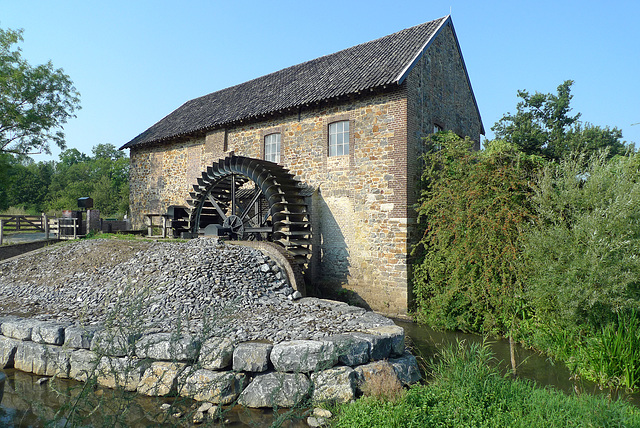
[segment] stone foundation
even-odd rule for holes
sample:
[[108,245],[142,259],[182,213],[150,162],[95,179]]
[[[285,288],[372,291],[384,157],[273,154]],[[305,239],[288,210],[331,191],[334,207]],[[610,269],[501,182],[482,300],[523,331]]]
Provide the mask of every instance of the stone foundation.
[[13,368],[43,376],[54,376],[82,381],[95,377],[102,387],[119,388],[152,396],[182,396],[220,405],[240,404],[249,407],[291,407],[299,405],[348,402],[362,393],[370,379],[378,373],[382,364],[405,386],[418,381],[420,376],[416,360],[405,348],[404,331],[390,320],[380,327],[380,317],[375,317],[376,323],[359,332],[330,336],[323,340],[299,340],[283,342],[274,345],[257,342],[233,343],[227,338],[210,337],[205,339],[161,333],[132,334],[120,332],[116,333],[99,326],[86,327],[15,317],[2,317],[0,321],[0,368]]

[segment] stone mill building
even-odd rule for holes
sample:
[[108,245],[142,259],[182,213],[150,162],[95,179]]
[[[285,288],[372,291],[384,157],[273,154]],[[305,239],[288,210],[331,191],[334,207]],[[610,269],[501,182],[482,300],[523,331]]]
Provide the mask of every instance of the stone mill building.
[[305,257],[307,279],[317,287],[342,287],[353,291],[373,309],[389,315],[406,316],[410,300],[410,249],[415,237],[417,186],[424,137],[435,130],[446,129],[479,142],[484,129],[450,15],[188,101],[122,147],[130,150],[130,210],[133,223],[142,228],[145,213],[166,213],[170,205],[187,207],[177,226],[201,233],[208,223],[218,223],[212,231],[232,232],[242,239],[268,239],[282,243],[297,257]]

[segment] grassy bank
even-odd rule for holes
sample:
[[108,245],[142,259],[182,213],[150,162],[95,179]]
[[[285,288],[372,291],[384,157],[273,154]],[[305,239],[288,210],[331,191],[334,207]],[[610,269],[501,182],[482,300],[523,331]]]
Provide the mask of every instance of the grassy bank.
[[504,427],[562,427],[573,426],[596,427],[640,427],[640,410],[629,404],[603,396],[577,395],[569,396],[552,389],[538,387],[528,381],[506,379],[491,364],[493,357],[487,346],[460,343],[443,350],[437,363],[432,364],[432,378],[424,385],[415,385],[394,401],[365,397],[336,409],[337,416],[334,426],[339,427]]

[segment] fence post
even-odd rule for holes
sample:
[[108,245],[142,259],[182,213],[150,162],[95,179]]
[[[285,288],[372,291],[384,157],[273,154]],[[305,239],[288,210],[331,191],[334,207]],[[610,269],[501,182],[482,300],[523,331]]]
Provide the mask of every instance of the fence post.
[[73,238],[74,240],[77,239],[77,218],[73,218]]
[[2,219],[0,219],[0,245],[2,245],[3,241],[3,236],[4,220]]
[[167,220],[166,216],[162,216],[162,238],[166,238],[167,236]]
[[43,227],[45,232],[45,239],[48,240],[49,240],[50,235],[48,219],[47,215],[43,213],[42,216]]
[[153,217],[149,215],[148,214],[149,224],[147,230],[148,228],[148,236],[152,236],[153,234]]
[[16,231],[20,231],[21,230],[21,226],[20,222],[21,216],[17,215],[19,216],[14,217],[16,218]]

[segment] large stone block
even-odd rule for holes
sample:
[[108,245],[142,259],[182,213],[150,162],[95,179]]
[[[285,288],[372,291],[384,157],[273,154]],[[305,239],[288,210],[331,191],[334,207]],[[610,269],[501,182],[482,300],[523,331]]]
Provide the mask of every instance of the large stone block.
[[263,372],[267,370],[269,365],[269,356],[273,347],[273,344],[253,342],[240,343],[235,349],[233,353],[233,370],[236,371],[259,372]]
[[40,344],[32,342],[20,342],[17,347],[14,358],[14,367],[19,370],[39,375],[50,376],[56,375],[63,378],[68,378],[69,374],[69,362],[70,352],[57,346],[52,346]]
[[14,359],[17,347],[20,342],[15,339],[0,336],[0,369],[5,368],[12,368],[14,365]]
[[69,377],[75,380],[85,382],[91,377],[96,374],[96,370],[100,360],[98,356],[91,351],[84,349],[81,349],[70,352],[70,364]]
[[136,343],[136,355],[141,358],[150,358],[155,360],[172,361],[193,361],[196,357],[198,343],[190,337],[177,337],[170,333],[158,333],[144,336]]
[[234,351],[234,344],[227,338],[212,337],[204,341],[200,350],[199,361],[202,368],[210,370],[216,370],[226,368],[231,365]]
[[34,342],[43,344],[62,345],[64,342],[65,334],[65,330],[64,326],[58,324],[47,322],[42,322],[32,321],[32,329],[31,340]]
[[236,400],[246,384],[246,376],[243,374],[238,374],[231,372],[218,372],[205,369],[199,369],[187,375],[184,384],[179,391],[180,395],[186,396],[192,398],[197,401],[205,401],[224,405],[229,404]]
[[182,363],[168,362],[163,361],[152,363],[150,367],[145,371],[138,385],[137,391],[142,394],[152,396],[165,396],[176,393],[178,389],[178,380],[180,375],[184,370],[186,365]]
[[368,329],[367,332],[378,336],[382,336],[389,339],[391,343],[391,349],[390,356],[400,356],[404,354],[405,350],[405,337],[404,330],[402,327],[395,325],[386,325]]
[[135,344],[141,335],[137,333],[115,329],[107,329],[96,331],[92,339],[90,349],[100,355],[106,356],[117,357],[133,356],[135,352]]
[[354,370],[349,367],[335,367],[330,369],[312,374],[311,379],[313,386],[312,402],[315,404],[327,403],[332,404],[345,403],[354,399],[356,390],[356,375]]
[[274,345],[270,357],[272,363],[275,369],[280,372],[298,372],[307,373],[327,369],[334,366],[338,362],[338,357],[336,352],[334,343],[327,341],[303,340],[295,340]]
[[99,385],[114,389],[124,389],[127,391],[136,391],[143,374],[150,365],[150,362],[146,360],[133,359],[128,357],[121,358],[111,357],[102,357],[97,367],[97,381]]
[[356,378],[356,387],[359,392],[365,392],[373,385],[380,385],[398,381],[396,372],[391,364],[386,361],[374,361],[374,362],[364,365],[359,366],[355,368]]
[[100,327],[94,326],[89,326],[85,327],[81,326],[74,326],[65,328],[65,335],[64,346],[69,348],[84,349],[90,349],[91,343],[95,333],[100,329]]
[[273,372],[256,376],[253,380],[242,393],[238,399],[238,403],[244,406],[253,408],[266,407],[294,407],[300,403],[309,396],[311,384],[308,378],[303,373],[281,373]]
[[354,338],[364,340],[368,342],[370,346],[370,356],[371,360],[381,360],[389,357],[391,354],[394,337],[387,335],[380,335],[360,332],[352,333],[351,334]]
[[23,341],[30,341],[32,333],[33,328],[33,324],[30,320],[20,319],[9,319],[11,320],[6,320],[0,325],[0,329],[3,335],[7,337],[12,338]]
[[392,366],[400,382],[404,385],[409,385],[419,381],[422,378],[417,361],[416,357],[406,352],[402,357],[395,359],[389,359],[388,361]]
[[368,326],[369,328],[373,328],[381,326],[395,326],[395,323],[389,318],[372,311],[368,311],[362,314],[360,318],[360,322],[364,325]]
[[339,363],[349,366],[355,366],[364,364],[370,361],[370,342],[360,337],[355,336],[351,334],[342,334],[328,337],[324,340],[334,343]]

